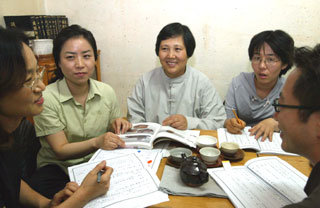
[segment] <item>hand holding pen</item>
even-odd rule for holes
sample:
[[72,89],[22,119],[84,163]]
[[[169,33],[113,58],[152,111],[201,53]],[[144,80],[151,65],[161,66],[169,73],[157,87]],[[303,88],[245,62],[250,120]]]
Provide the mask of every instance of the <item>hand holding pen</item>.
[[104,194],[108,191],[110,184],[110,178],[113,171],[114,170],[110,167],[106,166],[106,161],[102,161],[92,170],[90,171],[82,182],[79,188],[83,194],[84,198],[90,200],[91,200],[99,196]]
[[100,183],[101,181],[101,177],[105,172],[104,168],[102,171],[101,169],[98,173],[97,178],[97,183]]
[[231,118],[226,120],[224,125],[228,132],[234,134],[242,134],[242,130],[245,128],[246,124],[243,120],[239,119],[239,118],[235,110],[236,109],[232,109],[233,115],[234,113],[235,118]]
[[232,111],[236,119],[238,124],[241,124],[240,120],[237,115],[235,109],[232,109]]

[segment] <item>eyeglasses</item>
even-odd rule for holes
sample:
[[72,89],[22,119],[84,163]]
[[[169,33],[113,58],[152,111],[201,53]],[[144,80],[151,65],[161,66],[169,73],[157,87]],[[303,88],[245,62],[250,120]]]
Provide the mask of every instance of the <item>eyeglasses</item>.
[[280,61],[280,60],[274,57],[268,57],[264,59],[262,57],[258,56],[255,56],[255,54],[252,58],[252,60],[251,60],[253,64],[260,64],[262,60],[264,62],[267,67],[271,67],[275,65],[276,63]]
[[36,71],[36,78],[33,78],[35,79],[27,82],[29,83],[24,83],[24,86],[33,90],[34,90],[38,83],[38,82],[43,80],[44,73],[45,71],[45,67],[41,67],[39,65]]
[[310,107],[299,105],[301,106],[295,105],[287,105],[279,104],[279,98],[276,98],[273,103],[272,106],[274,106],[275,112],[280,112],[280,107],[286,108],[299,109],[313,110],[317,110],[320,109],[320,107]]

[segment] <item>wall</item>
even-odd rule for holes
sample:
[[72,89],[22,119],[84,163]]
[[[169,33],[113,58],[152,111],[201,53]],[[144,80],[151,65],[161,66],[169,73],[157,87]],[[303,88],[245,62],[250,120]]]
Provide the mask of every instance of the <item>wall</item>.
[[0,0],[0,25],[4,27],[5,27],[5,23],[3,17],[3,16],[16,15],[26,15],[39,14],[43,14],[44,12],[44,1],[40,0]]
[[[271,0],[267,1],[247,0],[231,0],[225,1],[205,0],[90,0],[44,0],[44,10],[47,15],[66,14],[71,24],[79,24],[93,32],[97,41],[98,47],[101,51],[102,80],[114,88],[118,96],[124,116],[126,112],[126,99],[138,78],[144,73],[160,65],[154,49],[157,34],[166,24],[177,21],[189,26],[196,39],[197,45],[194,55],[190,59],[188,63],[206,74],[212,81],[223,99],[224,99],[231,78],[243,71],[251,71],[247,50],[250,40],[256,33],[266,30],[282,29],[291,34],[295,41],[297,46],[308,45],[312,46],[319,42],[320,26],[320,0],[314,0]],[[15,2],[18,0],[6,0],[7,4],[11,1]]]

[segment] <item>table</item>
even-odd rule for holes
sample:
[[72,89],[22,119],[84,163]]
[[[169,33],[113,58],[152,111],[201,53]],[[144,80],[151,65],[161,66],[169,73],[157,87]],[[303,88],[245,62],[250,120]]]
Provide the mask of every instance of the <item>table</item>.
[[[169,195],[169,199],[170,201],[158,204],[151,206],[151,208],[174,208],[178,207],[193,208],[197,208],[201,207],[202,208],[213,207],[217,208],[221,207],[225,208],[234,207],[229,200],[225,198],[203,197],[197,197],[175,196]],[[309,176],[312,168],[309,163],[307,159],[303,157],[289,156],[280,156],[276,155],[280,158],[286,161],[291,165],[304,174],[304,175]],[[245,151],[245,156],[243,160],[238,162],[232,162],[231,164],[232,166],[239,165],[243,165],[249,160],[257,157],[264,156],[272,156],[270,155],[260,155],[253,151]],[[156,175],[161,179],[163,172],[167,159],[168,158],[163,158],[160,164],[159,168]],[[217,137],[217,131],[213,130],[201,130],[200,133],[202,135],[209,135]]]

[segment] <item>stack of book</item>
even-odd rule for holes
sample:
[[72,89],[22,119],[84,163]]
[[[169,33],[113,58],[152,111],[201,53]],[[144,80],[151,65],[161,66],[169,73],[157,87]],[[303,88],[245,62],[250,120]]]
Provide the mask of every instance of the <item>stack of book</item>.
[[23,30],[29,35],[31,39],[54,39],[60,31],[63,28],[68,26],[68,18],[64,15],[26,15],[22,16],[4,16],[5,23],[7,28],[17,28]]

